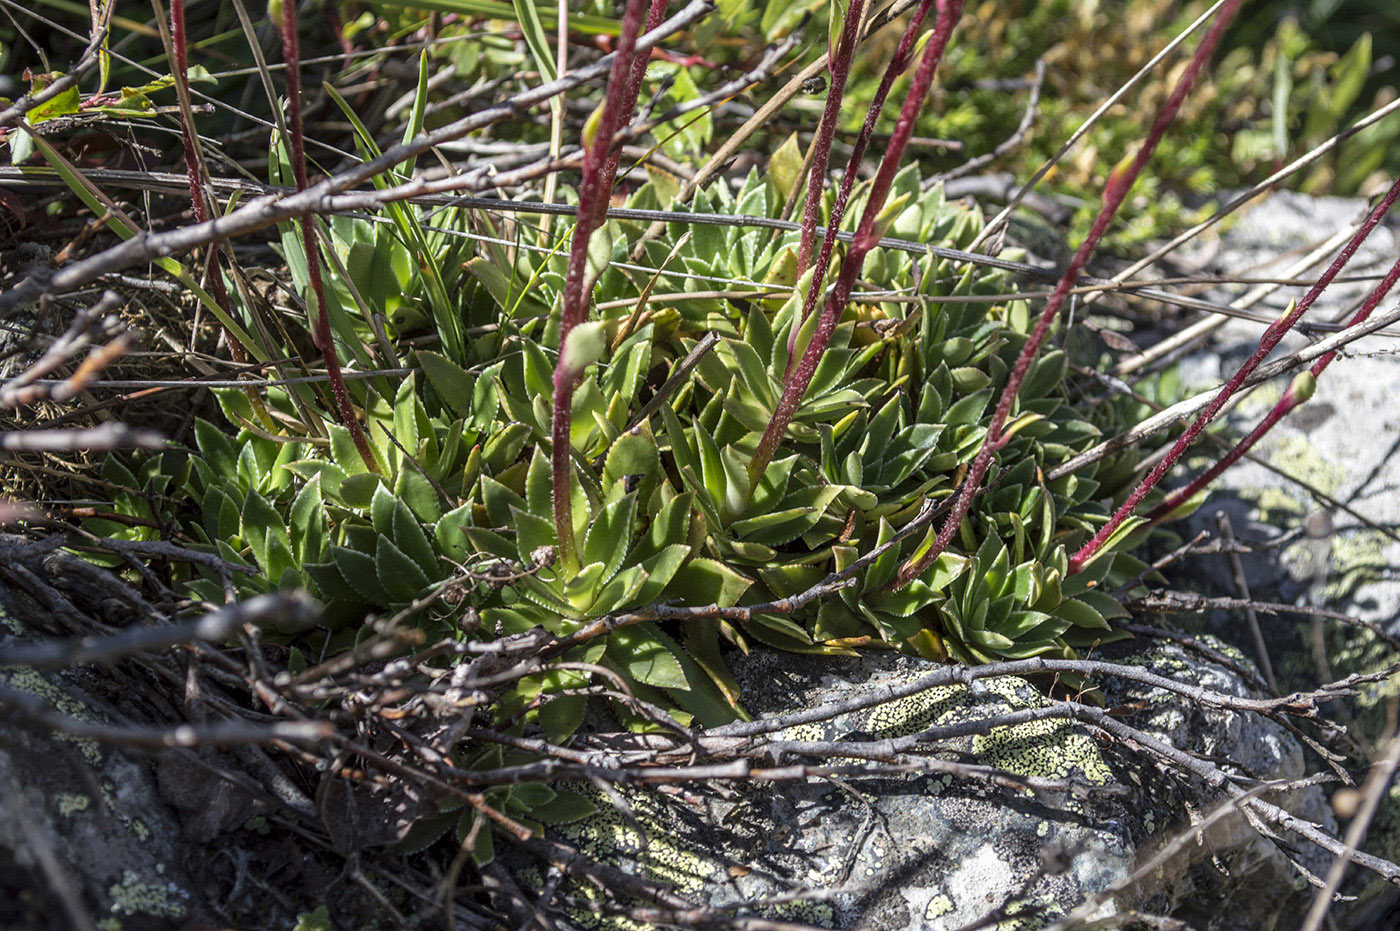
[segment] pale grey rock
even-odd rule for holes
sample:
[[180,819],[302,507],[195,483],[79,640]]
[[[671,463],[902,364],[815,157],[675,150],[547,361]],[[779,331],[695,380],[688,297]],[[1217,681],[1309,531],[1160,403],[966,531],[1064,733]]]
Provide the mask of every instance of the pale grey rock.
[[[73,892],[72,902],[102,931],[118,931],[123,928],[181,927],[202,913],[193,887],[181,861],[179,824],[159,798],[150,765],[89,741],[41,732],[0,719],[0,862],[8,863],[29,882],[39,904],[48,889],[49,927],[68,927],[56,888],[65,883]],[[106,720],[87,698],[77,677],[8,666],[0,669],[0,685],[37,696],[66,715],[92,721]],[[27,599],[0,585],[0,639],[22,637],[37,608]],[[18,878],[12,873],[0,882],[0,893]]]
[[[1071,781],[1075,790],[1033,793],[948,775],[906,775],[700,788],[671,793],[624,790],[632,821],[610,809],[560,832],[592,854],[635,874],[671,882],[696,903],[838,928],[949,931],[986,918],[1032,929],[1105,891],[1218,800],[1201,782],[1162,771],[1156,764],[1073,723],[1040,720],[946,743],[942,757],[995,766],[1018,775]],[[1290,858],[1238,816],[1218,824],[1203,844],[1192,844],[1165,868],[1101,903],[1096,915],[1109,920],[1134,908],[1185,917],[1200,931],[1266,931],[1289,928],[1310,896]],[[1304,774],[1303,755],[1293,736],[1255,715],[1205,709],[1175,694],[1116,682],[1106,691],[1109,706],[1143,702],[1143,710],[1123,719],[1182,749],[1217,759],[1239,774],[1264,779],[1295,779]],[[917,658],[883,655],[841,660],[758,652],[736,663],[736,675],[753,712],[772,715],[859,696],[938,668]],[[774,736],[788,740],[878,740],[1049,703],[1029,682],[1007,678],[935,690],[820,724],[801,725]],[[1130,655],[1154,671],[1232,694],[1251,694],[1240,674],[1171,645],[1139,643]],[[1291,811],[1334,829],[1320,791],[1314,787],[1274,798]],[[742,903],[807,892],[818,895],[805,903],[745,908]],[[1325,866],[1318,850],[1292,852],[1309,870]],[[582,914],[574,904],[573,918],[590,927],[615,927]]]
[[[1216,532],[1216,511],[1227,512],[1239,539],[1256,551],[1242,558],[1251,595],[1262,600],[1328,607],[1400,635],[1400,543],[1261,464],[1243,460],[1217,480],[1214,493],[1181,533]],[[1400,408],[1394,403],[1400,379],[1400,347],[1393,336],[1375,335],[1351,345],[1319,378],[1314,397],[1277,426],[1254,450],[1272,466],[1305,481],[1377,525],[1393,529],[1400,526]],[[1203,271],[1239,275],[1270,276],[1338,229],[1352,229],[1372,206],[1362,199],[1318,198],[1278,191],[1265,197],[1227,227],[1183,255],[1186,263],[1215,254]],[[1283,690],[1309,688],[1320,681],[1394,662],[1395,654],[1355,627],[1260,614],[1260,625]],[[1316,304],[1307,319],[1331,322],[1347,318],[1400,254],[1400,219],[1392,212],[1343,271],[1344,276],[1371,276],[1366,280],[1333,284]],[[1183,384],[1199,391],[1227,379],[1256,345],[1263,325],[1231,321],[1181,360]],[[1396,889],[1355,869],[1348,892],[1360,898],[1332,910],[1343,928],[1396,927]],[[1177,578],[1207,594],[1237,594],[1236,582],[1224,557],[1205,556],[1192,559]],[[1366,850],[1391,859],[1400,858],[1400,786],[1395,786],[1368,834]],[[1262,387],[1223,418],[1236,436],[1245,434],[1278,399],[1287,380]],[[1383,733],[1385,697],[1394,689],[1383,683],[1363,689],[1351,709],[1362,732],[1374,741]],[[1216,611],[1202,625],[1253,654],[1241,612]],[[1276,313],[1307,289],[1283,287],[1265,306]],[[1178,471],[1184,479],[1214,460],[1200,455]],[[1226,301],[1242,289],[1219,289],[1208,296]],[[1400,292],[1392,292],[1379,311],[1394,308]],[[1307,340],[1290,336],[1283,349],[1296,349]],[[1330,669],[1319,669],[1317,653],[1325,653]],[[1324,767],[1314,757],[1308,768],[1315,773]]]

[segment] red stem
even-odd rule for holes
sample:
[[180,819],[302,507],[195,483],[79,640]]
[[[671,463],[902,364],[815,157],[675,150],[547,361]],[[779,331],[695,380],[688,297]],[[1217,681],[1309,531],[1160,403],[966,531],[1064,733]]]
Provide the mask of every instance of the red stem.
[[[1248,435],[1235,446],[1217,463],[1185,487],[1174,492],[1149,514],[1150,520],[1155,523],[1166,519],[1178,508],[1208,485],[1246,453],[1284,417],[1307,400],[1307,395],[1296,390],[1296,386],[1291,386],[1275,406]],[[1349,321],[1348,326],[1354,326],[1366,321],[1375,309],[1400,278],[1400,260],[1398,260]],[[1315,380],[1335,358],[1336,350],[1317,358],[1308,372]]]
[[[349,430],[355,445],[369,471],[378,472],[379,468],[352,404],[342,373],[331,331],[319,260],[319,251],[315,240],[311,216],[303,215],[299,221],[309,277],[317,307],[312,330],[313,343],[322,353],[332,391],[342,424]],[[280,29],[288,90],[288,127],[292,151],[292,167],[297,192],[304,191],[308,186],[303,141],[299,71],[300,66],[296,8],[297,0],[283,0]]]
[[[939,12],[932,35],[914,78],[874,181],[859,225],[830,296],[819,318],[816,330],[798,365],[789,371],[781,397],[748,468],[751,488],[756,486],[772,458],[812,378],[850,296],[867,254],[880,240],[874,226],[883,208],[906,147],[952,31],[964,6],[964,0],[946,0]],[[820,283],[814,276],[811,286],[812,292],[820,289]],[[829,232],[827,240],[832,242],[836,237]]]
[[1110,173],[1103,196],[1103,206],[1092,227],[1048,301],[1020,354],[1003,389],[983,443],[963,482],[957,498],[931,548],[918,560],[903,567],[889,588],[901,587],[922,574],[946,548],[966,516],[996,453],[1009,440],[1001,434],[1017,395],[1054,320],[1059,313],[1087,262],[1135,181],[1151,157],[1229,24],[1237,13],[1242,0],[1229,0],[1221,9],[1211,29],[1204,38],[1170,97],[1159,113],[1147,137],[1126,169],[1119,168]]
[[1079,571],[1098,551],[1107,539],[1131,514],[1134,509],[1219,413],[1224,406],[1238,391],[1243,383],[1311,306],[1353,256],[1356,251],[1400,196],[1400,178],[1395,183],[1329,267],[1292,311],[1269,326],[1256,349],[1230,380],[1217,394],[1147,477],[1143,479],[1100,531],[1074,555],[1069,564],[1070,573]]
[[[554,521],[560,564],[570,571],[577,570],[570,489],[571,467],[570,455],[571,409],[574,389],[582,371],[566,365],[567,341],[573,328],[587,318],[589,299],[584,293],[589,241],[598,224],[604,219],[614,177],[607,170],[613,136],[633,112],[641,80],[632,81],[636,42],[641,30],[643,0],[628,0],[594,138],[585,142],[576,224],[566,276],[560,330],[559,359],[553,378],[553,408],[551,428],[551,461]],[[653,0],[653,16],[664,15],[665,0]]]
[[[201,224],[209,219],[208,205],[205,199],[203,178],[198,161],[194,128],[182,106],[180,123],[184,149],[184,158],[195,221]],[[170,13],[172,46],[175,59],[175,79],[188,99],[188,50],[184,0],[172,0]],[[229,318],[233,316],[229,296],[222,275],[222,261],[216,244],[210,251],[209,258],[210,263],[209,286],[216,303]],[[247,361],[242,348],[232,334],[226,332],[226,339],[235,363]]]
[[[801,227],[801,237],[798,258],[798,271],[799,277],[811,264],[813,248],[821,212],[821,203],[830,156],[830,151],[853,58],[855,44],[864,7],[864,0],[852,0],[847,10],[838,44],[828,63],[831,79],[823,113],[813,144],[813,157],[808,176],[805,206]],[[814,288],[821,279],[814,276]]]
[[[895,80],[906,69],[920,29],[935,0],[923,0],[910,22],[893,57],[888,65],[870,105],[866,118],[855,142],[834,203],[812,277],[813,286],[809,290],[804,300],[802,320],[806,320],[814,310],[822,289],[815,286],[817,282],[824,282],[831,262],[839,228],[842,222],[860,165],[889,92]],[[789,334],[788,349],[790,367],[799,328],[794,326]],[[804,237],[806,219],[804,215]]]
[[[603,171],[602,190],[609,192],[609,196],[600,199],[595,224],[600,225],[605,221],[606,208],[614,186],[621,155],[620,150],[609,152]],[[628,75],[624,99],[631,101],[633,109],[637,100],[650,56],[646,55],[634,56]],[[669,0],[652,0],[643,32],[648,32],[657,27],[664,19]]]
[[[184,118],[182,111],[181,127],[188,183],[196,222],[202,223],[208,219],[208,210],[204,201],[201,177],[196,157],[194,130]],[[188,59],[184,0],[172,0],[170,10],[172,45],[175,58],[175,78],[187,91],[188,87]]]

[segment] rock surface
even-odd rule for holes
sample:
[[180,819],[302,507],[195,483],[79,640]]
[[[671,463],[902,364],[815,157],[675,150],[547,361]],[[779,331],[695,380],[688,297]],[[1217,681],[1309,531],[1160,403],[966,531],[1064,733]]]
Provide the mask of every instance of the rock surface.
[[[180,826],[160,799],[149,764],[85,740],[22,729],[0,719],[0,927],[26,927],[25,922],[39,920],[33,927],[58,928],[69,926],[66,916],[77,910],[101,931],[182,927],[198,915],[197,900],[179,854]],[[77,677],[41,674],[27,668],[0,668],[0,685],[37,696],[65,715],[89,721],[106,721],[105,716],[86,701]],[[36,608],[26,599],[0,585],[0,639],[23,636]],[[70,896],[56,891],[66,886]]]
[[[1109,888],[1215,801],[1202,784],[1166,774],[1143,758],[1101,740],[1084,727],[1056,719],[1007,725],[939,744],[943,760],[965,759],[1020,776],[1069,782],[1069,791],[1036,791],[946,774],[810,780],[719,791],[625,792],[630,818],[608,808],[561,831],[567,839],[634,874],[669,881],[702,905],[723,907],[792,894],[810,899],[754,911],[833,928],[954,929],[985,918],[1008,927],[1035,927]],[[1285,856],[1240,818],[1227,819],[1165,868],[1103,901],[1096,914],[1104,919],[1136,909],[1187,918],[1196,929],[1268,931],[1308,898],[1298,873]],[[1234,770],[1268,780],[1302,776],[1303,754],[1293,737],[1259,716],[1206,709],[1161,690],[1117,686],[1106,696],[1110,705],[1141,702],[1142,711],[1124,719],[1183,748],[1233,764]],[[936,689],[817,724],[798,725],[773,736],[785,740],[878,740],[1051,704],[1026,680],[1004,678]],[[736,675],[755,712],[778,713],[854,698],[914,678],[938,667],[909,657],[875,656],[852,660],[756,653],[737,666]],[[1233,694],[1249,694],[1239,674],[1171,645],[1143,648],[1133,659],[1174,678]],[[1296,814],[1331,825],[1321,793],[1314,787],[1274,800]],[[574,902],[573,917],[597,927],[628,927],[627,922],[591,921]],[[1324,862],[1305,850],[1303,864],[1315,870]]]
[[[1249,581],[1289,600],[1345,601],[1358,617],[1393,625],[1400,619],[1400,581],[1391,568],[1400,565],[1400,542],[1366,526],[1276,471],[1308,483],[1383,527],[1400,526],[1400,461],[1394,456],[1400,444],[1400,410],[1394,403],[1394,386],[1400,382],[1400,358],[1394,338],[1376,334],[1346,348],[1319,379],[1314,397],[1273,430],[1256,449],[1274,469],[1245,460],[1217,480],[1216,494],[1196,518],[1193,527],[1216,531],[1214,512],[1225,509],[1242,538],[1263,542],[1291,533],[1294,539],[1282,547],[1243,557]],[[1369,207],[1363,199],[1315,198],[1279,191],[1245,212],[1217,241],[1200,246],[1215,256],[1202,273],[1266,276],[1281,274],[1292,261],[1336,230],[1351,228]],[[1366,280],[1335,283],[1316,303],[1306,319],[1331,322],[1348,316],[1400,253],[1395,221],[1377,228],[1343,272],[1345,277],[1363,276]],[[1191,391],[1209,389],[1230,376],[1257,344],[1263,325],[1232,320],[1182,360],[1182,384]],[[1230,427],[1247,432],[1278,400],[1287,380],[1263,385],[1226,416]],[[1235,584],[1224,559],[1200,560],[1208,587],[1233,592]],[[1254,309],[1278,313],[1307,289],[1284,287]],[[1237,287],[1211,294],[1214,299],[1230,300],[1244,289]],[[1308,343],[1303,337],[1288,337],[1281,349],[1292,350]],[[1379,308],[1383,311],[1395,307],[1396,291]]]
[[[1400,524],[1400,412],[1395,403],[1400,368],[1396,339],[1377,334],[1348,347],[1320,377],[1313,398],[1274,429],[1255,449],[1271,467],[1242,461],[1217,480],[1213,496],[1192,519],[1186,537],[1201,530],[1217,533],[1216,512],[1226,512],[1240,541],[1254,550],[1241,556],[1251,595],[1262,600],[1326,607],[1376,625],[1393,636],[1400,635],[1400,541],[1392,534]],[[1271,276],[1337,229],[1352,228],[1370,205],[1361,199],[1315,198],[1279,191],[1248,210],[1215,241],[1202,242],[1194,255],[1211,259],[1204,272]],[[1395,652],[1367,631],[1342,625],[1261,614],[1259,620],[1282,689],[1295,689],[1395,662]],[[1332,321],[1346,317],[1400,254],[1400,220],[1392,214],[1363,245],[1343,275],[1372,278],[1333,285],[1316,304],[1308,319]],[[1228,377],[1258,342],[1261,326],[1233,320],[1182,360],[1183,384],[1203,390]],[[1395,890],[1353,870],[1359,902],[1333,910],[1345,925],[1361,928],[1396,927]],[[1394,860],[1400,853],[1400,787],[1394,786],[1369,834],[1365,849]],[[1238,594],[1237,584],[1227,560],[1219,555],[1193,558],[1182,575],[1206,594]],[[1383,735],[1386,699],[1397,686],[1384,682],[1366,689],[1353,709],[1368,740]],[[1227,416],[1229,427],[1241,436],[1278,400],[1284,384],[1262,386]],[[1254,655],[1241,613],[1220,611],[1207,617],[1205,627]],[[1265,306],[1275,312],[1304,293],[1304,288],[1283,288]],[[1243,289],[1219,289],[1212,298],[1231,299]],[[1392,292],[1377,312],[1394,308],[1398,293]],[[1292,479],[1301,479],[1334,501],[1326,501]],[[1289,338],[1285,350],[1305,344],[1303,338]],[[1191,462],[1192,474],[1206,465],[1205,458]]]

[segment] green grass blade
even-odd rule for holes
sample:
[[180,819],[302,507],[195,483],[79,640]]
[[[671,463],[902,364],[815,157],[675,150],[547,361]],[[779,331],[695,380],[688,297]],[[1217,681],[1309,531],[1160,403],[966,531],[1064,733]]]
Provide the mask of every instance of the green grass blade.
[[[470,17],[478,17],[519,22],[517,14],[510,3],[493,0],[405,0],[370,0],[370,5],[376,7],[391,6],[433,12],[454,13]],[[619,34],[619,23],[615,20],[583,14],[570,14],[568,19],[570,31],[588,35],[608,35],[615,36]]]

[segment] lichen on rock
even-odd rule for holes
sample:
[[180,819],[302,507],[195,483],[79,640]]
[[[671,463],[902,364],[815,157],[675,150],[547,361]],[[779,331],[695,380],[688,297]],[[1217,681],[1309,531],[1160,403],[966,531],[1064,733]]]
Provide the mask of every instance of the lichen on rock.
[[[1020,776],[1066,780],[1076,791],[1036,792],[943,774],[745,784],[722,786],[688,784],[665,790],[619,787],[623,811],[594,789],[598,814],[553,830],[588,855],[640,878],[666,884],[699,905],[831,927],[943,931],[995,915],[1004,927],[1038,927],[1127,875],[1136,863],[1213,801],[1203,785],[1190,789],[1132,753],[1109,748],[1081,724],[1054,718],[1003,726],[939,744],[940,758],[968,760]],[[1002,678],[931,689],[836,717],[779,730],[772,736],[785,741],[880,740],[1052,703],[1027,680]],[[755,652],[736,665],[736,680],[760,717],[840,701],[908,682],[937,667],[911,657],[876,655],[849,660]],[[1211,753],[1262,779],[1299,775],[1302,754],[1291,736],[1259,717],[1200,708],[1173,693],[1121,686],[1108,700],[1145,703],[1138,725],[1193,751]],[[1249,827],[1233,824],[1150,881],[1103,903],[1100,918],[1149,902],[1168,913],[1192,906],[1176,889],[1202,889],[1212,855],[1238,865],[1242,883],[1267,880],[1294,889],[1292,867]],[[1239,675],[1170,646],[1140,644],[1133,659],[1172,676],[1235,694],[1249,693]],[[565,882],[556,892],[567,915],[584,927],[621,930],[634,927],[598,889]],[[1326,814],[1315,788],[1288,801],[1311,816]],[[518,873],[529,889],[545,888],[534,868]],[[763,906],[764,900],[805,895],[810,901]],[[1229,889],[1212,892],[1221,908]]]

